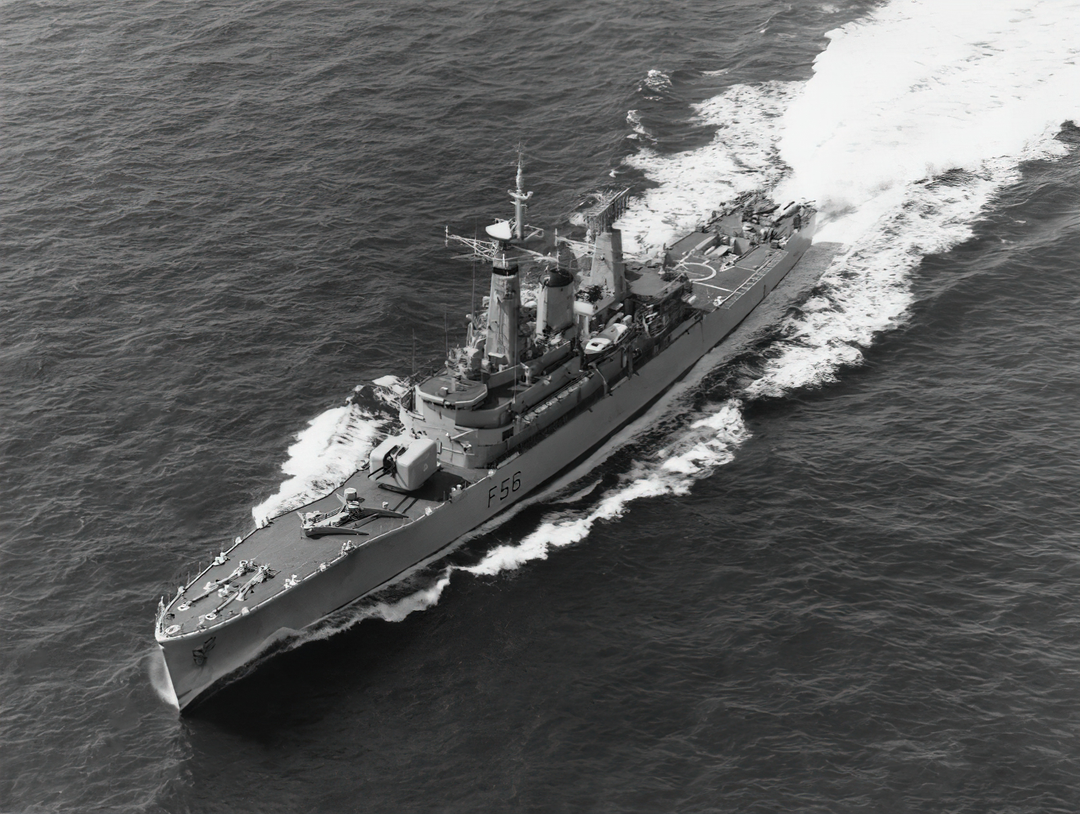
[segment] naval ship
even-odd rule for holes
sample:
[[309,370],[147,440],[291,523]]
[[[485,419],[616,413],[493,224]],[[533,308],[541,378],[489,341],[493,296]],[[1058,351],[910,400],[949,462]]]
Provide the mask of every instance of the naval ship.
[[[512,219],[500,219],[486,228],[487,239],[445,236],[490,268],[490,287],[481,312],[469,315],[467,336],[432,376],[411,378],[393,394],[400,418],[398,429],[371,450],[367,461],[335,491],[300,508],[265,521],[245,537],[239,537],[157,611],[156,636],[180,710],[248,671],[276,642],[387,586],[584,459],[656,400],[759,307],[810,247],[817,213],[810,203],[780,205],[759,196],[745,196],[724,207],[648,263],[624,257],[618,221],[629,203],[629,188],[605,194],[584,213],[584,240],[556,236],[554,253],[541,254],[529,247],[543,238],[543,231],[525,224],[526,193],[519,157]],[[534,303],[522,304],[523,269],[540,270]]]

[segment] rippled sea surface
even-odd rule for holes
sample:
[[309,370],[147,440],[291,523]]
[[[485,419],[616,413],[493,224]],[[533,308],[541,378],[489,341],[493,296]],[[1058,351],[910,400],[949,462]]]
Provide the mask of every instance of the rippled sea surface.
[[[1072,0],[831,2],[401,2],[379,9],[365,2],[27,2],[0,3],[0,811],[237,812],[358,811],[1074,812],[1080,809],[1080,280],[1079,9]],[[392,421],[376,404],[345,404],[356,384],[438,358],[487,278],[442,246],[443,224],[468,236],[507,210],[518,147],[523,151],[534,224],[571,233],[590,194],[623,184],[636,194],[623,226],[628,248],[648,254],[741,190],[763,187],[821,204],[825,236],[846,246],[810,295],[767,330],[701,368],[579,478],[488,529],[393,591],[327,622],[183,719],[163,698],[153,630],[156,602],[261,513],[282,511],[337,484]]]

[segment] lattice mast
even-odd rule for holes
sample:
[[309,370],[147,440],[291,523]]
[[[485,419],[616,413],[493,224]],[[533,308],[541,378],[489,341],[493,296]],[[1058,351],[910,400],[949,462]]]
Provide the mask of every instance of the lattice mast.
[[616,302],[621,301],[626,295],[625,270],[623,260],[621,232],[612,225],[625,213],[628,205],[630,189],[626,189],[605,195],[593,206],[584,213],[588,231],[587,240],[591,247],[592,264],[584,284],[600,286],[612,294]]

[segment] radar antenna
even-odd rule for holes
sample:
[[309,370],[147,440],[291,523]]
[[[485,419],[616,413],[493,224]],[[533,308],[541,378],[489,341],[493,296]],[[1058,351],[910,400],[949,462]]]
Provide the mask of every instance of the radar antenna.
[[485,260],[494,264],[507,263],[506,250],[506,242],[499,240],[488,240],[466,237],[449,232],[449,227],[445,228],[445,243],[448,248],[452,241],[463,245],[470,251],[465,254],[456,256],[452,259]]
[[630,189],[626,188],[620,191],[604,194],[599,201],[583,213],[588,229],[595,234],[610,231],[615,221],[624,214],[628,206]]
[[595,246],[594,242],[586,241],[581,241],[556,235],[556,240],[557,244],[568,246],[577,257],[593,257]]
[[[451,259],[462,260],[485,260],[497,265],[509,263],[507,252],[507,244],[500,240],[485,240],[477,238],[470,238],[450,233],[446,226],[445,239],[447,247],[453,242],[462,244],[470,250],[467,254],[456,255]],[[557,255],[546,254],[521,247],[515,247],[510,257],[540,263],[560,263]],[[568,242],[565,238],[557,238],[557,242]],[[536,230],[542,235],[542,230]]]
[[[582,213],[587,229],[585,241],[556,236],[556,243],[567,246],[578,258],[595,257],[597,239],[601,234],[611,231],[614,224],[627,210],[630,197],[630,187],[622,190],[600,194],[598,201]],[[623,253],[624,256],[640,262],[647,262],[647,257],[640,255]]]
[[595,252],[595,242],[598,235],[611,230],[615,221],[624,214],[628,206],[630,187],[619,191],[600,194],[598,201],[582,213],[587,227],[587,238],[583,241],[556,236],[556,242],[567,246],[579,257],[593,257]]

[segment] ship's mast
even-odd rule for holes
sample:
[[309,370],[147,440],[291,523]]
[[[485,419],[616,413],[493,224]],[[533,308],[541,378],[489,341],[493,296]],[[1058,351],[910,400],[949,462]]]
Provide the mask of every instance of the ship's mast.
[[492,372],[516,366],[520,357],[518,324],[520,308],[519,262],[522,258],[536,253],[524,248],[522,244],[531,239],[543,235],[543,230],[526,225],[524,221],[526,204],[533,194],[524,190],[523,159],[519,151],[516,179],[516,190],[507,191],[516,207],[514,221],[500,220],[485,229],[491,240],[463,237],[446,232],[447,245],[452,240],[467,247],[472,251],[464,258],[485,260],[491,263],[492,273],[488,306],[486,335],[483,344],[483,371]]
[[519,149],[517,168],[516,183],[516,191],[510,189],[507,194],[514,200],[515,212],[515,227],[514,234],[517,240],[521,241],[525,239],[524,228],[524,211],[526,207],[526,203],[531,197],[533,193],[524,191],[523,165],[522,154]]
[[625,212],[628,206],[630,190],[628,188],[604,196],[591,208],[584,213],[592,248],[592,263],[585,281],[585,285],[599,285],[613,296],[617,303],[626,296],[626,285],[622,249],[621,232],[613,225]]
[[469,249],[469,253],[455,257],[455,259],[484,260],[496,267],[505,269],[519,258],[531,259],[552,263],[553,258],[525,248],[522,243],[544,236],[544,230],[524,223],[524,214],[527,201],[531,199],[533,192],[524,190],[524,182],[522,157],[519,152],[516,180],[517,189],[507,191],[515,205],[515,217],[513,221],[502,219],[484,229],[491,240],[466,237],[450,233],[447,226],[445,235],[447,247],[451,241],[462,244]]

